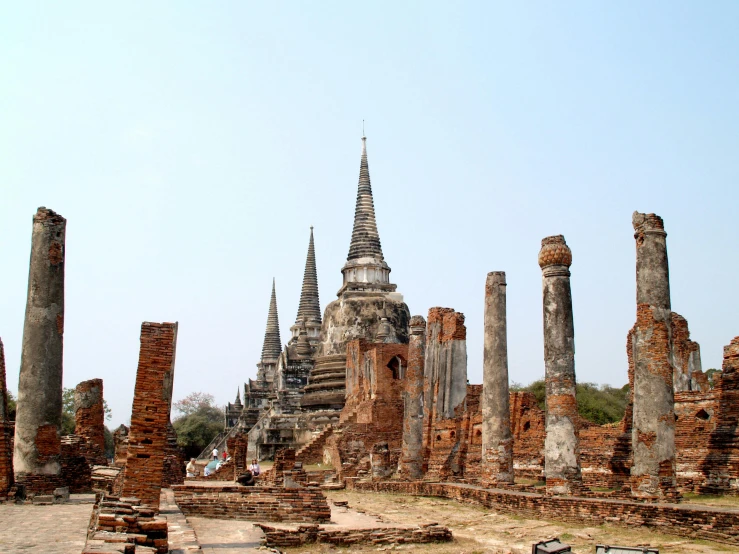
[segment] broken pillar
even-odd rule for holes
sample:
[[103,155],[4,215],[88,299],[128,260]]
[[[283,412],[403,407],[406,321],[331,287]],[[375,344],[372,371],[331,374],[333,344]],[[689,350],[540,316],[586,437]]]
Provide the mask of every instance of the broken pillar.
[[579,444],[577,424],[578,415],[576,393],[574,329],[569,268],[572,262],[572,254],[562,235],[544,237],[538,259],[543,274],[543,301],[546,408],[545,470],[547,493],[552,494],[571,494],[581,488],[582,481],[579,457]]
[[676,493],[675,418],[674,409],[674,368],[672,362],[672,322],[666,237],[662,218],[654,214],[642,214],[634,211],[632,220],[635,232],[636,247],[637,313],[633,336],[634,382],[632,440],[633,462],[631,470],[631,488],[633,496],[649,499],[672,498]]
[[706,378],[702,371],[700,344],[690,339],[690,333],[687,320],[679,314],[671,312],[672,359],[674,368],[673,384],[674,392],[691,391],[697,391],[706,392],[710,389]]
[[[462,415],[466,407],[467,383],[467,362],[465,315],[450,308],[433,307],[428,312],[426,346],[424,369],[424,472],[431,471],[434,478],[444,478],[449,475],[459,475],[462,469],[459,464],[459,455]],[[447,429],[451,425],[455,430],[448,432],[436,433],[438,424]]]
[[13,462],[16,482],[25,484],[27,492],[49,494],[62,485],[60,456],[61,452],[60,432],[62,413],[62,381],[64,310],[65,218],[41,206],[34,216],[26,311],[23,332],[16,416]]
[[398,469],[401,477],[408,479],[418,479],[422,478],[423,454],[423,413],[424,371],[426,332],[426,320],[421,316],[413,316],[410,321],[410,337],[408,349],[408,365],[406,370],[403,397],[404,408],[402,450]]
[[5,497],[13,484],[13,472],[11,442],[11,433],[12,425],[9,419],[9,411],[7,403],[8,396],[7,393],[4,349],[2,341],[0,339],[0,498]]
[[102,379],[93,379],[79,383],[76,387],[74,393],[75,427],[75,434],[85,438],[87,442],[87,456],[89,464],[97,464],[106,465],[105,450],[104,420],[103,383]]
[[143,322],[141,329],[141,343],[132,410],[123,487],[123,496],[139,498],[143,502],[158,511],[163,478],[163,471],[170,415],[178,323],[157,323]]
[[513,441],[510,424],[510,415],[507,348],[506,281],[505,271],[488,272],[485,288],[483,380],[481,407],[482,415],[482,477],[485,484],[514,483],[513,460]]

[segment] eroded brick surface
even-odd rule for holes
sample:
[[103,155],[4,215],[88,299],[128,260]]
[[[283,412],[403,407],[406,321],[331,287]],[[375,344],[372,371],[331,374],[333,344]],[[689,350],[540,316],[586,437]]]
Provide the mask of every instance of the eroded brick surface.
[[5,364],[4,349],[2,341],[0,339],[0,498],[6,496],[13,483],[12,448],[12,435],[13,427],[9,421],[7,401],[7,394]]
[[168,426],[170,418],[171,399],[174,371],[177,323],[154,323],[144,322],[141,328],[141,342],[128,443],[126,464],[123,487],[124,496],[138,498],[145,504],[158,509],[163,479],[164,458],[167,447]]
[[79,383],[75,389],[74,397],[75,409],[75,434],[85,438],[88,446],[88,463],[93,464],[107,465],[107,460],[104,455],[105,449],[104,426],[103,379],[93,379]]

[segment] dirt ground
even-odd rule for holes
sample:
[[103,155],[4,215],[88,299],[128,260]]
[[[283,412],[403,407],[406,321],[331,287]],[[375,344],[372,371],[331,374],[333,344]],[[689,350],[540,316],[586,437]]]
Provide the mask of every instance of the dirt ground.
[[[369,514],[381,516],[384,521],[400,523],[424,523],[435,522],[450,527],[455,538],[454,543],[387,546],[353,545],[351,549],[323,545],[286,549],[291,554],[303,553],[316,554],[320,553],[396,551],[467,554],[530,554],[532,543],[558,536],[561,541],[572,546],[572,552],[594,554],[596,544],[631,546],[649,546],[659,548],[660,554],[715,554],[739,551],[736,547],[705,541],[698,541],[657,533],[648,529],[629,529],[611,525],[583,526],[497,514],[483,507],[458,503],[447,499],[384,494],[332,491],[327,494],[329,501],[346,499],[351,507]],[[701,498],[690,498],[689,503],[719,504],[737,507],[734,498],[725,501]]]

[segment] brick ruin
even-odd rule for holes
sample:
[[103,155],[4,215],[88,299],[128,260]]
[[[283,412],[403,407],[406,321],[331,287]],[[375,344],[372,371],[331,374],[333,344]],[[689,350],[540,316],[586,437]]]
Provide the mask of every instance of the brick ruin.
[[127,457],[123,485],[123,495],[127,497],[135,497],[154,509],[158,510],[163,479],[165,453],[168,445],[168,427],[170,418],[177,332],[177,323],[156,323],[144,322],[141,327],[141,342],[132,411],[131,424],[128,436]]
[[14,481],[12,461],[12,434],[13,426],[9,418],[9,412],[7,404],[7,394],[5,364],[4,347],[0,338],[0,498],[6,497]]
[[107,460],[105,456],[105,446],[104,423],[105,416],[103,398],[103,379],[92,379],[78,384],[75,389],[74,394],[75,426],[75,434],[85,438],[87,443],[87,459],[89,464],[107,465]]

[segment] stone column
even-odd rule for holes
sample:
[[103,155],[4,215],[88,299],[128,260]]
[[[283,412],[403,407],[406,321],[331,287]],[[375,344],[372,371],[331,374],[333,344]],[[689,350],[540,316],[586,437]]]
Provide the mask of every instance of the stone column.
[[426,322],[422,316],[413,316],[410,321],[410,338],[408,350],[408,365],[406,371],[403,395],[404,409],[402,450],[398,469],[401,477],[408,479],[418,479],[422,478],[423,454],[423,422],[424,414],[423,407],[425,347],[426,337]]
[[637,318],[632,337],[634,365],[633,425],[632,430],[633,463],[631,471],[631,487],[633,496],[647,498],[673,497],[676,493],[675,426],[672,351],[672,332],[668,261],[663,220],[659,216],[634,212],[632,220],[636,238]]
[[62,411],[62,383],[64,298],[65,218],[41,206],[34,217],[27,300],[22,345],[14,446],[14,466],[16,481],[25,483],[29,492],[50,492],[60,485],[60,434]]
[[551,494],[571,494],[581,488],[581,477],[577,420],[578,414],[576,396],[574,329],[569,268],[572,261],[572,254],[562,235],[544,238],[538,260],[543,273],[543,297],[546,405],[545,469],[547,492]]
[[13,484],[13,470],[12,459],[11,438],[10,434],[11,426],[9,419],[7,400],[6,373],[5,368],[4,349],[2,341],[0,339],[0,498],[5,497]]
[[74,396],[75,422],[75,434],[84,437],[88,444],[88,462],[92,464],[107,464],[104,454],[105,450],[104,420],[103,383],[102,379],[92,379],[78,384],[75,389]]
[[510,417],[507,350],[506,291],[506,281],[505,272],[488,272],[485,289],[484,341],[482,408],[482,451],[483,479],[487,484],[506,483],[514,483],[513,458],[513,440],[510,425]]

